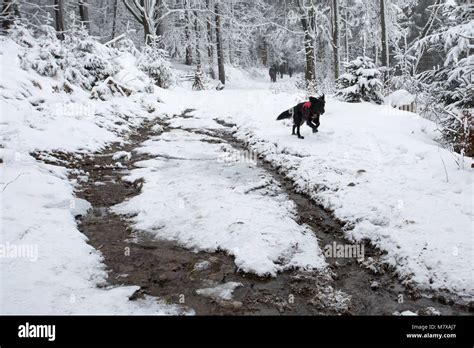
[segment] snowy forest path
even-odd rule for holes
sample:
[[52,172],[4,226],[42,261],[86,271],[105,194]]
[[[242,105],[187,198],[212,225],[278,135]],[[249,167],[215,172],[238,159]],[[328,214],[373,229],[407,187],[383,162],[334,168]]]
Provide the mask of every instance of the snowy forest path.
[[[215,176],[206,190],[215,185],[215,190],[225,190],[220,197],[235,198],[235,193],[216,181],[222,173],[215,170],[230,171],[233,180],[252,179],[264,176],[263,185],[250,187],[248,192],[255,191],[263,197],[291,200],[296,208],[296,223],[307,226],[315,234],[322,250],[326,245],[349,245],[343,236],[342,225],[329,213],[305,196],[294,192],[292,183],[267,163],[257,160],[256,165],[244,163],[247,168],[243,173],[238,173],[243,167],[231,168],[236,158],[222,157],[217,161],[206,158],[207,145],[229,146],[241,154],[246,152],[245,146],[234,139],[228,129],[231,125],[216,121],[216,127],[200,128],[193,126],[192,110],[186,110],[170,119],[157,119],[148,122],[131,134],[127,144],[113,144],[100,153],[79,159],[63,156],[76,171],[72,171],[71,179],[77,179],[84,173],[88,173],[88,179],[80,181],[76,194],[91,203],[93,208],[86,216],[78,217],[79,228],[88,238],[91,245],[102,253],[109,274],[108,281],[111,286],[136,285],[140,287],[130,300],[149,295],[192,309],[199,315],[221,314],[232,315],[249,314],[320,315],[392,314],[396,311],[410,310],[414,312],[433,306],[443,314],[464,313],[463,309],[424,298],[414,289],[405,288],[391,271],[381,267],[374,273],[360,265],[355,258],[326,258],[327,267],[313,270],[291,269],[283,270],[274,277],[264,277],[242,271],[237,265],[234,257],[220,248],[212,251],[199,250],[174,239],[173,232],[165,238],[160,237],[160,230],[173,229],[173,221],[149,229],[136,227],[141,214],[117,214],[114,207],[141,195],[147,178],[129,179],[125,178],[135,171],[144,169],[144,164],[154,160],[151,171],[159,181],[169,175],[180,175],[176,179],[198,184],[191,176],[196,175],[204,177]],[[182,201],[178,200],[170,202],[177,227],[199,229],[199,222],[193,219],[193,212],[202,203],[198,197],[180,189],[180,182],[173,187],[173,197],[184,197]],[[177,148],[176,153],[143,151],[143,144],[160,141],[174,149],[173,141],[195,141],[193,145],[195,158],[186,160]],[[231,284],[231,297],[211,291]],[[377,259],[378,251],[365,244],[365,256]],[[255,224],[260,217],[257,210],[254,215]],[[208,296],[198,289],[208,289]],[[241,225],[241,221],[235,221],[234,225]],[[197,144],[202,143],[202,150]]]

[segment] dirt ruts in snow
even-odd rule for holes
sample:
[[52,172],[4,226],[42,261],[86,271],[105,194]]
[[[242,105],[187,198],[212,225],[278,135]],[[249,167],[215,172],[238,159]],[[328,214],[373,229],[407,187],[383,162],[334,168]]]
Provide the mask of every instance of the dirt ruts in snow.
[[[92,211],[84,217],[78,217],[79,228],[89,239],[89,243],[102,252],[104,261],[109,271],[108,282],[112,285],[137,285],[141,287],[131,299],[146,295],[157,296],[171,303],[181,304],[194,310],[200,315],[213,314],[269,314],[347,314],[348,296],[327,286],[329,275],[315,272],[286,272],[275,278],[266,278],[239,272],[232,257],[223,252],[208,253],[190,251],[168,241],[156,240],[150,235],[131,229],[128,219],[110,212],[109,208],[139,193],[143,184],[140,180],[131,184],[121,179],[134,167],[134,163],[148,159],[154,156],[135,153],[133,149],[152,136],[162,132],[153,131],[158,124],[164,133],[169,130],[166,122],[158,121],[145,125],[130,137],[129,143],[122,146],[115,144],[100,153],[78,162],[73,166],[80,170],[79,177],[88,172],[88,180],[80,182],[76,195],[90,202],[93,207]],[[202,295],[203,291],[196,290],[215,288],[232,282],[243,284],[234,290],[231,299]],[[121,160],[118,167],[112,156],[118,152],[131,152],[131,161]]]
[[[444,315],[460,315],[469,313],[470,309],[464,306],[459,305],[439,294],[423,294],[413,286],[401,284],[393,269],[388,268],[378,260],[383,253],[368,242],[363,244],[364,259],[330,257],[326,258],[331,270],[331,286],[351,296],[350,306],[348,312],[358,315],[385,315],[408,310],[424,315],[432,314],[431,307],[435,309]],[[296,205],[300,223],[310,226],[318,238],[320,246],[324,252],[326,246],[341,246],[354,245],[345,239],[343,229],[344,223],[338,220],[322,206],[315,203],[309,196],[295,191],[293,182],[289,179],[268,161],[260,157],[258,164],[274,177],[276,181],[280,183],[290,198]],[[227,142],[239,150],[247,149],[245,144],[233,137],[230,132],[223,135]],[[229,128],[237,126],[215,118],[217,123]]]
[[[137,285],[141,287],[130,300],[146,295],[157,296],[170,302],[194,309],[199,315],[228,314],[234,315],[257,314],[311,315],[316,314],[335,315],[382,314],[389,315],[396,311],[410,310],[414,312],[432,306],[444,314],[463,314],[465,310],[455,306],[445,305],[422,297],[414,290],[403,287],[390,270],[385,270],[384,274],[375,274],[360,266],[355,259],[326,259],[330,265],[328,272],[304,271],[295,270],[281,273],[275,278],[260,277],[238,271],[232,257],[222,252],[210,253],[187,250],[169,241],[157,240],[143,232],[135,231],[126,217],[113,214],[109,208],[140,193],[143,182],[138,180],[131,184],[122,178],[135,168],[135,163],[152,158],[152,155],[140,154],[134,151],[140,144],[151,137],[170,130],[169,124],[164,118],[146,123],[132,133],[126,144],[113,144],[100,153],[79,157],[68,154],[50,154],[61,160],[61,165],[68,165],[71,169],[71,179],[78,182],[76,194],[91,203],[93,208],[86,216],[78,217],[79,229],[89,238],[88,242],[102,253],[109,274],[108,281],[110,285]],[[258,164],[270,173],[296,204],[300,222],[309,225],[319,239],[321,247],[333,243],[347,244],[343,237],[342,226],[331,214],[315,204],[307,197],[294,192],[292,184],[269,164],[262,161]],[[236,286],[231,299],[203,295],[199,290],[218,287],[231,282],[242,284]],[[191,129],[186,131],[210,134],[240,150],[244,150],[243,145],[236,141],[229,131]],[[375,259],[377,252],[366,245],[365,256],[374,255]],[[186,110],[180,117],[191,118],[191,110]],[[403,303],[399,303],[399,295],[403,295]],[[120,152],[125,156],[113,156]]]

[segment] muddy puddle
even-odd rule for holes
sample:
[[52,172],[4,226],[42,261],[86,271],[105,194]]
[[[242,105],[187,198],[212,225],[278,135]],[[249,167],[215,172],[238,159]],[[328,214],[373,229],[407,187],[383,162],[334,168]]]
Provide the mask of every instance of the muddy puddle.
[[[330,268],[325,272],[293,270],[281,273],[276,277],[260,277],[239,271],[232,257],[223,252],[197,252],[183,248],[171,241],[157,240],[154,235],[132,229],[131,216],[120,216],[110,211],[111,207],[139,194],[144,183],[140,180],[130,183],[123,178],[136,166],[137,162],[154,158],[154,156],[135,151],[142,142],[172,130],[168,121],[157,119],[142,126],[131,134],[126,144],[113,144],[101,152],[90,156],[76,157],[65,154],[52,154],[71,168],[71,180],[77,180],[76,196],[92,203],[92,208],[86,216],[77,217],[80,231],[87,236],[91,245],[102,253],[108,272],[108,283],[112,285],[135,285],[140,287],[131,300],[147,295],[160,297],[170,303],[180,304],[195,311],[199,315],[387,315],[408,310],[422,314],[431,314],[427,307],[433,307],[443,314],[469,314],[468,309],[454,304],[422,297],[418,291],[401,284],[392,271],[377,265],[378,251],[364,244],[365,258],[372,257],[376,272],[363,266],[354,258],[326,258]],[[259,160],[258,166],[267,172],[296,205],[299,223],[308,225],[318,238],[321,248],[329,244],[349,244],[343,237],[342,225],[329,213],[305,196],[294,192],[292,183],[268,164]],[[245,150],[243,146],[233,138],[229,130],[207,129],[183,129],[191,133],[211,135],[215,142],[227,143],[238,150]],[[230,282],[237,282],[243,284],[234,290],[232,300],[198,294],[196,290],[218,286]],[[177,117],[192,118],[192,110],[187,110]],[[121,159],[115,155],[119,152],[125,153]]]

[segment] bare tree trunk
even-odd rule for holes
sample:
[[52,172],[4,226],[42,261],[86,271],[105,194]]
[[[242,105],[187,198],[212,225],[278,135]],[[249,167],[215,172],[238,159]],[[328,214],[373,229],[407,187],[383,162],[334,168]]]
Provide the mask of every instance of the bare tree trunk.
[[334,64],[334,73],[335,79],[339,78],[340,71],[339,62],[339,48],[340,44],[339,39],[339,15],[338,0],[333,0],[333,42]]
[[155,35],[155,2],[151,1],[137,0],[122,0],[125,6],[133,16],[143,27],[144,31],[145,43],[150,45],[152,39]]
[[[215,79],[216,77],[214,69],[214,50],[212,34],[212,28],[211,19],[208,15],[206,19],[207,23],[207,48],[209,67],[209,73],[212,79]],[[211,5],[210,0],[206,0],[206,8],[207,8],[210,13],[211,11]]]
[[196,61],[197,67],[200,71],[201,67],[201,61],[200,42],[200,34],[198,20],[198,12],[196,11],[194,11],[194,23],[195,39]]
[[375,65],[378,66],[379,64],[379,48],[377,44],[375,44],[374,47]]
[[314,82],[316,78],[315,67],[315,52],[314,29],[315,25],[314,20],[314,9],[307,10],[301,0],[299,0],[298,5],[300,9],[301,17],[301,23],[303,28],[304,34],[304,44],[306,64],[305,69],[305,78],[307,85]]
[[381,62],[382,66],[389,67],[389,50],[387,34],[386,12],[386,0],[380,0],[380,4],[381,24],[382,48],[382,57]]
[[185,64],[188,65],[192,65],[193,61],[191,43],[191,32],[190,28],[191,24],[189,14],[189,0],[184,0],[184,4],[185,18],[185,46],[186,44],[185,53]]
[[79,12],[81,20],[81,21],[86,27],[90,35],[90,25],[89,10],[87,0],[79,0]]
[[64,33],[65,29],[64,22],[64,0],[54,0],[55,7],[53,8],[55,9],[56,27],[57,35],[60,40],[64,40]]
[[144,26],[144,30],[145,42],[147,45],[150,44],[154,35],[154,28],[150,27],[149,23],[148,21],[144,21],[143,26]]
[[268,63],[268,51],[266,38],[263,38],[263,45],[262,60],[262,64],[266,67]]
[[228,46],[228,60],[231,65],[235,64],[234,63],[234,55],[232,47],[232,44],[229,39]]
[[[110,9],[111,7],[108,1],[106,1],[105,4],[105,10],[103,11],[104,13],[101,20],[100,18],[98,21],[98,28],[105,28],[107,27],[111,16],[110,15]],[[99,6],[98,7],[102,9],[104,6],[101,1]]]
[[164,29],[163,22],[161,18],[163,9],[162,8],[162,0],[157,0],[156,4],[155,17],[155,30],[156,36],[158,36],[163,37],[164,33]]
[[306,60],[305,77],[306,81],[315,81],[315,68],[314,45],[314,40],[310,33],[310,25],[307,17],[301,17],[301,21],[304,32],[304,36],[305,56]]
[[113,16],[112,31],[112,38],[113,40],[116,36],[117,26],[117,18],[118,4],[118,0],[114,0]]
[[344,31],[345,29],[344,37],[345,47],[346,61],[350,61],[349,41],[349,34],[347,16],[347,8],[344,12]]
[[[230,39],[229,41],[228,39],[228,45],[227,52],[228,61],[232,66],[234,63],[234,55],[233,44]],[[233,15],[234,9],[234,5],[233,0],[227,0],[227,2],[229,2],[230,16],[232,18],[234,18],[234,13]],[[233,31],[233,23],[231,20],[228,26],[227,31],[228,37],[232,37]]]
[[219,5],[219,1],[217,1],[215,5],[215,11],[216,17],[215,15],[216,27],[216,37],[217,53],[218,63],[219,79],[222,84],[225,84],[225,78],[224,57],[222,37],[221,20]]

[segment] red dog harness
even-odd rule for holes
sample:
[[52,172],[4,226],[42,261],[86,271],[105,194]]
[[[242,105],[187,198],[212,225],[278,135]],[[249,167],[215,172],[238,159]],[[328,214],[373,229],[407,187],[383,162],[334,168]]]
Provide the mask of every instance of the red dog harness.
[[311,102],[307,102],[303,104],[302,109],[303,115],[306,120],[309,120],[310,118],[310,109],[312,105]]

